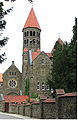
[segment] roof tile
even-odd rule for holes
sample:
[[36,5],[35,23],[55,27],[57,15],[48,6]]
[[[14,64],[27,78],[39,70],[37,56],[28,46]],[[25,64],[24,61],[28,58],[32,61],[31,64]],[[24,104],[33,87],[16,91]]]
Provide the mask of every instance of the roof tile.
[[26,22],[24,26],[24,28],[31,27],[35,27],[40,29],[40,26],[38,22],[34,11],[32,7],[28,17]]
[[10,102],[8,103],[14,102],[18,103],[25,102],[28,98],[29,100],[29,96],[23,96],[25,95],[20,96],[16,96],[6,95],[8,96],[4,96],[5,103],[6,102]]

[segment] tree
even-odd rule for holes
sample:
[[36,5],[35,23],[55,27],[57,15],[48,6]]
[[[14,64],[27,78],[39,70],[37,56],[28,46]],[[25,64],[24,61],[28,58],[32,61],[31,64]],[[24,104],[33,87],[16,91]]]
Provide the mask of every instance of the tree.
[[[2,37],[3,32],[2,34],[2,32],[5,28],[6,24],[6,21],[3,19],[5,15],[6,15],[14,8],[11,8],[5,11],[3,8],[3,2],[0,2],[0,48],[6,45],[8,40],[8,37]],[[1,63],[6,59],[5,56],[5,52],[2,54],[0,54],[0,63]]]
[[72,42],[68,44],[66,41],[66,43],[62,45],[57,41],[54,47],[55,50],[53,54],[53,66],[52,71],[49,78],[48,82],[50,86],[50,88],[63,89],[65,89],[66,92],[72,92],[77,91],[77,18],[75,18],[75,25],[73,27],[73,36],[71,41]]

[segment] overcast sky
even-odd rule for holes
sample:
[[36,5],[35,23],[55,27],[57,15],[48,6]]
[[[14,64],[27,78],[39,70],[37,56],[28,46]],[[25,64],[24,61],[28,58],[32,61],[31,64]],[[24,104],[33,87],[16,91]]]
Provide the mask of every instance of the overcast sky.
[[[51,52],[52,49],[59,36],[58,33],[60,33],[60,37],[63,41],[67,41],[70,42],[72,37],[72,28],[74,24],[74,18],[77,17],[78,7],[77,0],[32,0],[34,1],[33,6],[34,10],[41,28],[41,50],[47,52]],[[23,44],[22,46],[23,40],[23,35],[22,30],[26,21],[27,18],[32,6],[28,1],[29,0],[16,0],[16,2],[4,2],[4,8],[6,9],[12,7],[14,7],[13,11],[10,14],[5,17],[5,19],[7,22],[6,29],[4,32],[4,36],[10,37],[9,38],[9,40],[7,44],[4,48],[2,48],[0,52],[4,52],[5,50],[7,59],[5,62],[5,63],[0,64],[0,73],[6,72],[4,71],[10,66],[12,61],[15,61],[15,65],[17,66],[20,71],[22,71],[22,50]],[[0,1],[4,1],[5,0],[0,0]]]

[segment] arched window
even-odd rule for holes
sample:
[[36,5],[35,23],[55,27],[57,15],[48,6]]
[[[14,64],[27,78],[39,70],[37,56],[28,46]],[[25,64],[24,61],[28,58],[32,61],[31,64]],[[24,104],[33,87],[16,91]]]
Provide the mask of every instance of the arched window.
[[33,31],[33,36],[35,36],[35,31]]
[[40,90],[40,84],[38,80],[37,86],[37,90]]
[[49,90],[49,85],[46,84],[46,90]]
[[45,85],[43,81],[42,86],[42,90],[45,90]]
[[30,36],[32,36],[32,31],[30,31]]
[[26,37],[26,31],[24,34],[24,37]]
[[26,40],[24,40],[24,44],[26,44]]
[[33,39],[33,44],[35,47],[35,39]]
[[27,36],[29,36],[29,31],[27,31]]
[[32,40],[30,40],[30,45],[32,45]]
[[38,31],[37,33],[37,38],[38,36]]

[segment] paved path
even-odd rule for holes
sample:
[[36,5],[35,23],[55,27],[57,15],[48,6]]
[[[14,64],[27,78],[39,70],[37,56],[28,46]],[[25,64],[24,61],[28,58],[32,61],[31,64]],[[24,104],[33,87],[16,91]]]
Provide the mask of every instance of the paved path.
[[25,116],[13,114],[11,114],[0,112],[0,119],[15,119],[13,120],[18,119],[23,120],[28,119],[32,119],[30,118]]

